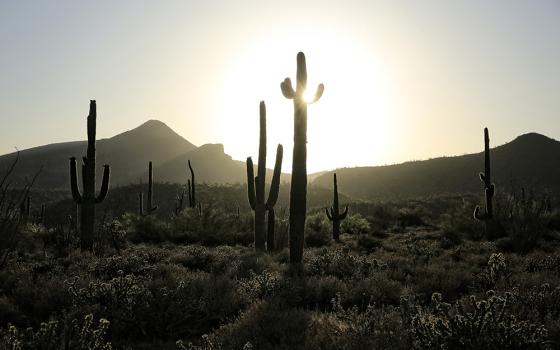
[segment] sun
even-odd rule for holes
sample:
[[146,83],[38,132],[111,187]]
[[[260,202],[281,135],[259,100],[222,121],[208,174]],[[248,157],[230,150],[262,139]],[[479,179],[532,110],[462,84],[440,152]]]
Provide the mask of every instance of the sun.
[[216,111],[219,115],[221,134],[226,152],[236,159],[243,160],[249,156],[255,156],[258,150],[259,101],[265,101],[267,108],[267,139],[268,149],[267,166],[272,167],[274,160],[273,150],[279,142],[285,147],[283,171],[290,172],[293,135],[293,102],[284,98],[280,90],[280,82],[289,77],[295,86],[296,64],[296,55],[299,50],[306,54],[308,78],[307,88],[304,93],[304,101],[313,103],[318,84],[324,83],[324,93],[320,100],[308,106],[308,172],[313,172],[345,166],[372,165],[386,162],[390,157],[391,146],[394,140],[394,127],[392,121],[392,89],[382,64],[376,60],[375,54],[366,49],[367,45],[327,31],[318,36],[290,36],[290,32],[267,36],[252,43],[230,64],[228,76],[224,79]]

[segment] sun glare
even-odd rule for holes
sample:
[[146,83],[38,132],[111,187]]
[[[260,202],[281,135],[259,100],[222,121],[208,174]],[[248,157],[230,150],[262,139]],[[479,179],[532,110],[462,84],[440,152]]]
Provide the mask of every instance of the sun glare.
[[[318,102],[308,106],[308,172],[331,169],[342,166],[371,165],[385,163],[391,158],[391,143],[394,139],[392,111],[392,92],[388,77],[389,67],[384,67],[364,45],[348,37],[325,30],[319,37],[316,33],[307,37],[283,33],[276,36],[272,35],[254,43],[231,64],[230,75],[225,79],[221,92],[220,104],[215,111],[219,114],[221,133],[226,152],[236,159],[244,160],[248,156],[255,156],[258,148],[258,104],[263,99],[267,104],[267,139],[268,147],[267,166],[273,167],[275,145],[281,143],[285,146],[283,171],[290,172],[293,132],[293,104],[282,96],[279,85],[284,78],[290,77],[295,89],[296,57],[297,51],[303,51],[307,57],[308,85],[303,98],[310,103],[314,100],[317,87],[322,82],[325,86],[324,94]],[[300,42],[294,42],[294,38],[298,38]]]

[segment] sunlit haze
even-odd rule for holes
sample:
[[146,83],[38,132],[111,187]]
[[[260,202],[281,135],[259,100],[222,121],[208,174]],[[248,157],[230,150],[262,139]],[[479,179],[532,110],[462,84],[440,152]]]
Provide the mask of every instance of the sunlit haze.
[[[264,1],[219,1],[0,1],[0,154],[50,143],[85,139],[85,118],[90,98],[98,101],[98,138],[109,137],[137,126],[149,119],[159,119],[195,145],[223,142],[226,152],[239,161],[258,154],[259,101],[267,102],[269,150],[281,142],[286,148],[283,171],[290,172],[293,131],[293,103],[282,96],[279,85],[286,76],[295,80],[297,51],[306,53],[310,90],[320,83],[326,84],[322,99],[308,108],[308,170],[312,172],[347,166],[376,165],[481,151],[482,127],[492,128],[492,145],[502,144],[526,132],[538,132],[560,140],[560,2],[556,1]],[[275,154],[269,151],[268,164],[272,168]]]

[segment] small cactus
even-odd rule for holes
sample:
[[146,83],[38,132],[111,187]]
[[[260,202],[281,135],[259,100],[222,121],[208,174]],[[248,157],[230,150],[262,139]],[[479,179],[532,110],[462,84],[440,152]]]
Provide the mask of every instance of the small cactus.
[[153,204],[153,166],[151,160],[149,163],[149,175],[148,188],[147,209],[148,210],[144,211],[143,206],[143,194],[141,191],[139,194],[139,214],[142,216],[146,216],[151,214],[155,212],[158,208],[158,206]]
[[96,151],[95,147],[96,141],[96,101],[91,100],[87,120],[87,125],[88,143],[86,156],[83,159],[82,169],[83,185],[83,194],[79,191],[78,183],[77,166],[75,157],[70,157],[70,185],[73,199],[75,203],[81,205],[81,218],[80,243],[82,251],[86,250],[91,251],[93,247],[95,220],[95,205],[103,202],[109,192],[110,170],[109,165],[104,165],[104,169],[101,188],[98,196],[95,196],[95,181]]
[[[257,176],[254,178],[254,168],[251,156],[247,158],[248,199],[251,207],[255,212],[254,229],[254,237],[255,249],[259,251],[264,251],[266,242],[269,251],[274,250],[274,207],[278,198],[283,150],[282,145],[278,145],[275,166],[270,190],[268,199],[265,203],[266,156],[266,107],[264,101],[261,101],[259,108],[260,114],[260,126],[258,163]],[[268,229],[266,231],[265,214],[268,210]]]
[[316,102],[322,96],[324,89],[324,85],[320,84],[317,88],[313,100],[307,102],[304,98],[304,94],[307,88],[307,75],[305,55],[300,51],[297,55],[297,78],[296,89],[294,90],[290,79],[286,78],[280,85],[282,93],[287,99],[293,100],[294,110],[294,138],[290,200],[289,230],[290,262],[293,264],[301,264],[303,259],[304,234],[306,215],[307,179],[307,170],[306,166],[307,156],[307,104]]
[[333,188],[334,196],[333,201],[333,205],[330,209],[330,213],[328,208],[325,208],[326,214],[328,218],[333,224],[333,239],[337,242],[339,241],[340,233],[340,225],[341,221],[345,219],[347,215],[348,211],[348,206],[346,206],[344,212],[340,213],[339,207],[339,203],[337,181],[337,176],[335,172],[333,175],[333,181],[334,183]]

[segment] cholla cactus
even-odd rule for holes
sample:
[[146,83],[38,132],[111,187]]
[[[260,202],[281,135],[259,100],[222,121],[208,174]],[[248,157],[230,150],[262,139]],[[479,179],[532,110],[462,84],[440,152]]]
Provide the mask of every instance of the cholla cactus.
[[495,292],[489,291],[485,299],[479,300],[474,296],[461,299],[453,305],[443,302],[441,293],[433,293],[431,307],[425,308],[417,305],[413,308],[404,306],[411,314],[408,320],[415,348],[420,349],[536,349],[545,344],[549,333],[544,326],[524,320],[519,320],[513,315],[511,305],[513,297],[511,292],[506,292],[503,297],[496,296]]

